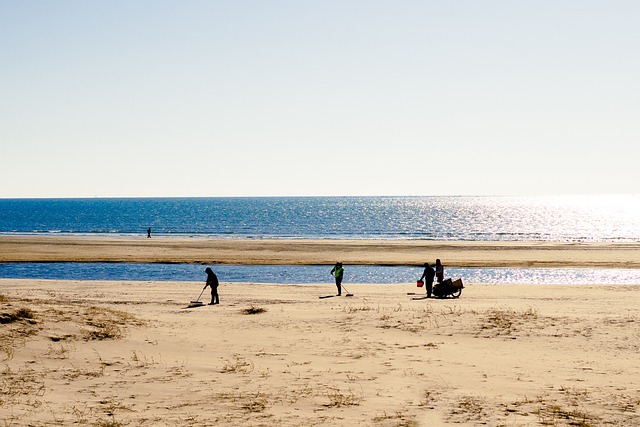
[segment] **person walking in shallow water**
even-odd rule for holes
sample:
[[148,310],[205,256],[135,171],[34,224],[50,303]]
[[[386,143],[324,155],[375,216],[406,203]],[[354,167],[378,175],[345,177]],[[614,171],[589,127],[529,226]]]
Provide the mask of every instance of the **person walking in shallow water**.
[[151,228],[148,228],[147,233],[147,238],[151,238]]
[[205,270],[207,277],[206,281],[205,288],[206,289],[208,285],[211,289],[211,301],[209,305],[219,304],[219,298],[217,289],[219,284],[218,279],[215,273],[208,267]]
[[330,274],[334,276],[337,289],[338,293],[336,294],[341,297],[341,285],[343,277],[344,271],[343,267],[341,262],[337,262],[331,271]]

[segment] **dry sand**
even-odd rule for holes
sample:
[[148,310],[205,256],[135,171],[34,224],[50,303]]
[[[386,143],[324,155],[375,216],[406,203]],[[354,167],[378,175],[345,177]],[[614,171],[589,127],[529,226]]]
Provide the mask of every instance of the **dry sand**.
[[[415,426],[472,425],[507,426],[640,426],[640,286],[467,285],[460,299],[418,299],[415,285],[376,285],[346,284],[353,297],[318,298],[336,292],[333,284],[299,285],[231,284],[221,281],[221,305],[184,309],[200,292],[204,283],[0,280],[0,420],[4,425],[183,426],[274,426]],[[440,257],[449,266],[549,266],[640,267],[640,244],[493,243],[402,241],[291,241],[0,236],[0,262],[56,261],[171,262],[262,264],[330,264],[339,259],[348,264],[418,264]]]
[[[187,426],[353,426],[442,426],[449,425],[528,426],[640,426],[640,286],[467,285],[459,299],[414,299],[415,285],[374,285],[346,284],[353,297],[318,298],[335,292],[333,284],[301,285],[223,284],[220,288],[221,305],[187,309],[182,308],[201,291],[203,283],[103,282],[0,280],[0,370],[0,419],[4,425]],[[259,313],[245,315],[244,310],[253,308]]]

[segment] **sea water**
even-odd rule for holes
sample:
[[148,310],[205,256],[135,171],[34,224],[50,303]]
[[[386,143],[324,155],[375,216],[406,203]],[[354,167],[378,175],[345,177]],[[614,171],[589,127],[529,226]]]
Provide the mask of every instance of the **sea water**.
[[104,235],[119,236],[146,235],[146,229],[151,228],[153,236],[187,236],[220,238],[375,239],[406,239],[500,241],[640,242],[640,195],[595,195],[591,196],[475,197],[271,197],[72,199],[0,199],[0,234],[47,234]]
[[[497,241],[606,242],[640,242],[640,195],[592,195],[582,196],[483,197],[265,197],[64,199],[0,199],[0,234],[10,235],[57,234],[107,236],[146,235],[146,229],[151,228],[152,236],[210,238],[259,239],[263,238],[316,239],[399,239]],[[202,266],[175,264],[40,263],[36,264],[0,264],[0,277],[90,280],[140,280],[197,281],[202,279]],[[452,268],[447,271],[447,277],[463,277],[467,283],[490,283],[617,284],[640,283],[639,270],[631,269]],[[220,266],[215,266],[223,281],[270,283],[320,283],[331,280],[326,266]],[[414,267],[382,267],[350,266],[344,279],[354,283],[411,283],[422,273]]]

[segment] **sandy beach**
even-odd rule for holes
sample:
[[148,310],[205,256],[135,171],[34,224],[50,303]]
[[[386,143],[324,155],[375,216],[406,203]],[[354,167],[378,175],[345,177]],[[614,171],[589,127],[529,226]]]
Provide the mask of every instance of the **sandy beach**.
[[[309,426],[444,426],[448,425],[531,426],[640,426],[640,286],[467,285],[459,299],[425,299],[415,284],[387,285],[345,284],[352,297],[336,297],[334,284],[282,285],[226,283],[221,276],[220,305],[184,308],[201,293],[205,277],[202,282],[57,281],[0,279],[0,418],[5,425],[182,426]],[[0,242],[1,261],[99,261],[329,264],[338,257],[351,264],[418,264],[439,254],[450,265],[638,266],[638,245],[595,244],[324,241],[213,241],[201,239],[134,239],[2,236]]]
[[597,286],[467,285],[460,299],[422,299],[415,285],[347,285],[353,297],[318,298],[335,293],[332,283],[308,285],[220,284],[221,305],[184,309],[200,292],[204,283],[93,282],[14,280],[0,280],[2,383],[0,397],[0,418],[8,425],[188,426],[217,425],[441,426],[448,425],[531,426],[638,426],[640,422],[640,286]]

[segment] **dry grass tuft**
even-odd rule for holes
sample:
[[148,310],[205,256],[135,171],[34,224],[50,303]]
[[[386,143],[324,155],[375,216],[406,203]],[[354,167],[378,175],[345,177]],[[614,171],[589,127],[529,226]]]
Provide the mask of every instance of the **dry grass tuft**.
[[119,339],[123,337],[123,333],[122,329],[114,325],[102,322],[100,323],[92,323],[91,325],[94,329],[86,331],[84,337],[87,341],[98,340]]
[[139,325],[142,323],[131,315],[122,311],[102,308],[93,306],[88,309],[85,314],[86,317],[85,324],[93,328],[84,332],[84,340],[98,340],[119,339],[123,337],[127,326],[132,325]]
[[[521,416],[537,416],[539,425],[559,427],[564,426],[591,427],[601,424],[601,419],[594,414],[589,412],[584,408],[598,407],[602,403],[593,398],[587,390],[578,389],[570,387],[559,387],[559,395],[550,395],[546,393],[533,399],[525,398],[506,406],[505,414],[517,414]],[[624,419],[612,419],[606,425],[637,425],[637,418],[634,413],[631,417]]]
[[432,405],[437,398],[438,393],[433,391],[429,389],[425,389],[422,394],[422,398],[420,399],[419,406],[426,407]]
[[21,321],[26,321],[34,324],[35,319],[35,315],[33,311],[28,308],[19,308],[18,310],[0,313],[0,324],[6,324]]
[[3,354],[2,360],[8,360],[13,358],[16,346],[25,342],[27,338],[37,334],[39,328],[35,313],[31,310],[27,308],[20,308],[16,310],[10,309],[0,313],[0,324],[5,325],[0,330],[0,354]]
[[45,389],[44,382],[40,375],[36,371],[29,369],[14,371],[8,366],[1,372],[0,385],[0,406],[15,399],[26,397],[43,396]]
[[540,423],[545,426],[555,426],[561,423],[579,427],[591,427],[598,424],[593,424],[596,420],[588,413],[575,409],[567,409],[555,403],[553,404],[546,404],[540,407],[537,414],[539,417]]
[[249,396],[246,400],[241,406],[243,410],[249,413],[258,413],[262,412],[267,408],[268,402],[266,396],[259,392],[253,396]]
[[247,315],[258,314],[263,313],[267,311],[266,309],[259,307],[252,306],[248,308],[242,310],[242,314]]
[[101,410],[107,418],[100,418],[92,424],[99,427],[118,427],[128,425],[128,422],[120,421],[116,419],[116,415],[123,411],[131,412],[131,408],[124,404],[115,396],[110,396],[98,402],[101,407]]
[[345,311],[348,313],[362,312],[369,311],[374,311],[379,312],[380,310],[379,306],[375,308],[369,305],[363,304],[363,305],[358,307],[354,306],[351,306],[345,307]]
[[385,412],[381,415],[376,416],[372,419],[376,424],[380,424],[388,421],[392,421],[394,427],[414,427],[418,425],[416,421],[410,416],[397,411],[396,413],[392,414],[388,414]]
[[45,355],[53,359],[68,359],[70,356],[71,348],[69,345],[62,343],[57,343],[55,344],[51,344],[48,346],[48,350]]
[[222,373],[251,373],[254,369],[254,365],[251,363],[240,357],[236,356],[233,362],[229,361],[225,363],[222,369]]
[[363,399],[363,396],[356,395],[351,389],[344,393],[337,388],[333,388],[326,394],[329,399],[329,403],[323,406],[330,407],[334,407],[355,406],[360,405]]
[[486,312],[480,323],[480,329],[491,333],[495,335],[510,335],[519,331],[524,325],[528,325],[533,321],[538,320],[538,313],[533,309],[529,308],[528,310],[518,311],[504,308],[506,309],[491,309]]
[[458,400],[453,406],[454,406],[450,411],[451,418],[458,422],[480,421],[486,418],[488,415],[484,408],[485,404],[483,401],[478,398],[471,396],[461,396]]

